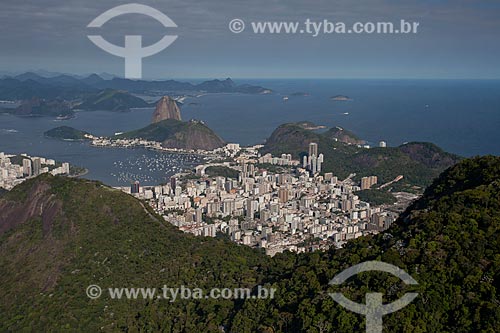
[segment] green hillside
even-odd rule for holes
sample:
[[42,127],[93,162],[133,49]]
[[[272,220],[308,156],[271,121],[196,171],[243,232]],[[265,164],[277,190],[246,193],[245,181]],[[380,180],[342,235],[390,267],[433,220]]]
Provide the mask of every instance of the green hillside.
[[235,179],[238,179],[239,173],[237,170],[224,166],[208,166],[205,171],[208,176],[213,177],[223,177]]
[[[300,158],[308,153],[308,145],[312,142],[318,143],[318,152],[324,154],[323,172],[332,172],[340,178],[345,178],[352,173],[357,173],[356,179],[366,176],[375,175],[379,177],[379,184],[391,181],[399,175],[403,175],[404,179],[398,186],[403,185],[425,187],[445,169],[460,161],[460,157],[446,152],[432,143],[413,142],[397,147],[377,148],[365,149],[353,144],[349,145],[332,139],[340,131],[332,129],[324,133],[320,133],[302,128],[300,124],[290,123],[279,126],[272,134],[261,151],[265,153],[271,153],[278,156],[284,153],[290,153],[296,158]],[[342,130],[353,140],[359,140],[348,131]]]
[[104,297],[92,301],[84,294],[88,285],[97,284],[103,288],[143,286],[161,288],[164,284],[171,287],[186,286],[203,288],[216,287],[252,287],[260,281],[259,267],[267,262],[268,258],[257,251],[225,241],[208,238],[197,238],[184,234],[165,222],[144,204],[130,196],[96,182],[43,175],[36,179],[27,181],[0,199],[0,284],[0,314],[0,331],[59,331],[69,329],[83,332],[124,330],[128,327],[143,330],[154,330],[161,327],[168,331],[215,332],[220,324],[227,322],[236,305],[230,300],[176,301],[117,301]]
[[139,138],[151,141],[161,142],[164,147],[173,148],[210,150],[221,147],[226,143],[212,130],[202,122],[193,120],[186,122],[173,119],[167,119],[165,120],[151,124],[143,128],[125,133],[116,137],[119,138]]
[[95,94],[92,94],[86,97],[81,104],[80,104],[75,108],[90,111],[98,111],[102,110],[107,111],[128,111],[133,108],[149,107],[149,104],[140,98],[133,95],[125,91],[110,89],[106,89]]
[[[0,198],[0,297],[0,331],[91,331],[254,332],[361,332],[365,330],[364,316],[350,312],[335,303],[328,293],[339,292],[356,302],[362,302],[366,292],[382,292],[385,304],[395,300],[410,290],[420,295],[408,306],[397,312],[383,317],[384,332],[496,332],[500,324],[498,289],[500,280],[500,157],[484,157],[465,160],[444,172],[387,232],[350,241],[344,249],[296,255],[287,252],[270,259],[260,252],[222,240],[188,236],[166,224],[143,203],[125,194],[94,182],[45,175],[26,182]],[[244,301],[216,300],[181,300],[171,303],[164,300],[114,300],[104,297],[92,301],[84,295],[89,284],[98,284],[102,287],[184,285],[204,288],[267,285],[277,289],[276,298],[267,300],[249,299]],[[390,274],[370,272],[360,274],[338,287],[329,287],[328,282],[345,268],[369,260],[379,260],[396,265],[409,273],[420,285],[410,288]]]
[[65,126],[61,126],[47,131],[43,133],[47,137],[64,140],[84,140],[86,139],[85,135],[89,133],[82,131],[81,131],[71,127]]

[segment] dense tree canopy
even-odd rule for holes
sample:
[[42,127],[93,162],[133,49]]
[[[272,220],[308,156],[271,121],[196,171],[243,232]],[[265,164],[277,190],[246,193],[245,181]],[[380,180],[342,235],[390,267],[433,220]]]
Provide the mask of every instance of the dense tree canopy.
[[[485,157],[466,160],[447,170],[428,188],[423,197],[412,205],[387,232],[351,241],[342,249],[300,254],[284,253],[269,259],[261,252],[220,239],[198,238],[184,234],[167,225],[142,202],[95,182],[44,176],[26,182],[0,198],[0,266],[1,330],[60,331],[64,329],[83,331],[109,331],[236,332],[362,332],[365,328],[365,318],[341,307],[329,296],[328,292],[340,292],[354,301],[362,303],[367,292],[382,292],[385,304],[395,300],[411,290],[420,294],[408,307],[384,317],[384,332],[497,332],[500,322],[498,287],[500,283],[500,157]],[[91,300],[84,295],[86,287],[94,283],[107,287],[182,285],[204,288],[219,287],[255,287],[260,284],[276,288],[276,297],[272,299],[220,300],[179,300],[172,303],[158,299],[126,301],[106,298]],[[407,286],[393,275],[377,272],[365,272],[334,288],[327,283],[345,268],[369,260],[385,261],[404,269],[418,282],[419,286]],[[12,212],[29,211],[13,220]]]

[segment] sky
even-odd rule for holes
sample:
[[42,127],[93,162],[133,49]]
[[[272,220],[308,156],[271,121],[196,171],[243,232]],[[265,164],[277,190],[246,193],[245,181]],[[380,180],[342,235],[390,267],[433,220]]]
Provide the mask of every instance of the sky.
[[[143,35],[143,45],[154,44],[165,35],[178,35],[177,40],[166,49],[142,61],[143,77],[154,79],[179,78],[445,78],[500,79],[500,0],[488,0],[296,0],[146,0],[136,2],[156,8],[177,23],[177,28],[166,28],[153,18],[139,14],[129,14],[116,17],[99,28],[87,28],[89,23],[106,10],[130,2],[113,0],[0,0],[0,73],[42,69],[47,71],[81,74],[106,72],[118,75],[124,75],[124,59],[108,54],[93,44],[86,36],[98,34],[115,45],[123,45],[125,35]],[[307,19],[314,21],[345,22],[348,26],[356,22],[393,22],[397,24],[402,20],[419,22],[418,34],[361,34],[321,34],[316,37],[306,34],[253,34],[250,22],[282,21],[303,22]],[[236,34],[229,30],[229,22],[237,17],[247,24],[243,32]]]

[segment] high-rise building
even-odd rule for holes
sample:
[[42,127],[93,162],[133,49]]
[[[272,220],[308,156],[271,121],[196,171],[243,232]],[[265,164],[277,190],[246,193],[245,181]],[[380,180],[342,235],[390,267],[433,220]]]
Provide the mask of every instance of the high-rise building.
[[197,223],[201,223],[202,221],[202,210],[201,208],[197,208],[195,211],[195,222]]
[[282,187],[282,188],[279,189],[278,192],[279,201],[282,203],[284,203],[288,202],[289,198],[288,194],[288,189]]
[[248,173],[249,177],[255,177],[255,168],[254,164],[250,164],[248,167]]
[[322,164],[324,160],[324,158],[323,154],[319,154],[317,161],[317,171],[318,173],[321,172],[322,168]]
[[23,159],[23,174],[25,177],[29,177],[32,176],[32,163],[30,159]]
[[317,158],[318,154],[318,144],[313,142],[309,144],[309,157],[316,156]]
[[33,161],[33,174],[36,176],[40,174],[41,170],[41,162],[39,158],[34,158]]
[[[315,173],[321,172],[323,160],[323,154],[318,154],[318,144],[313,142],[309,144],[309,154],[307,158],[307,164],[306,169],[310,171],[313,174],[317,174]],[[306,160],[304,159],[302,164],[306,164]]]
[[365,190],[370,188],[370,178],[368,177],[363,177],[361,180],[361,190]]
[[136,194],[140,192],[140,185],[139,181],[136,181],[131,184],[131,192],[132,194]]
[[249,218],[254,218],[254,211],[253,200],[249,198],[246,203],[246,216]]
[[247,164],[243,164],[242,169],[242,178],[248,178],[248,166]]
[[363,177],[361,180],[361,190],[365,190],[370,188],[378,182],[378,177],[376,176],[371,176],[369,177]]
[[69,175],[70,171],[70,164],[66,162],[64,163],[62,163],[63,174],[64,173],[68,175]]
[[177,186],[176,178],[175,177],[171,177],[170,180],[170,187],[173,188],[171,189],[175,191],[175,189]]
[[224,185],[225,190],[228,192],[230,192],[233,187],[233,182],[231,180],[227,180]]
[[235,209],[236,208],[235,201],[233,200],[225,200],[224,202],[223,200],[222,210],[223,208],[223,213],[227,215],[231,215]]

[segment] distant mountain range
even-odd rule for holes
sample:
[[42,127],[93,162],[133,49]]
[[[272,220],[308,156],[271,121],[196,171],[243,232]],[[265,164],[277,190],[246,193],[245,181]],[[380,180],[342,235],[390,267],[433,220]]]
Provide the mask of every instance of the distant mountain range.
[[34,97],[48,99],[58,98],[57,97],[69,100],[81,98],[87,94],[97,92],[106,89],[124,90],[131,93],[207,93],[236,93],[259,94],[270,93],[270,90],[260,86],[255,86],[246,84],[238,85],[231,79],[206,81],[199,84],[169,80],[158,81],[132,80],[120,78],[105,79],[96,74],[92,74],[84,78],[63,74],[55,76],[47,77],[31,72],[27,72],[13,77],[7,77],[0,80],[0,99],[7,100],[21,100],[30,99]]

